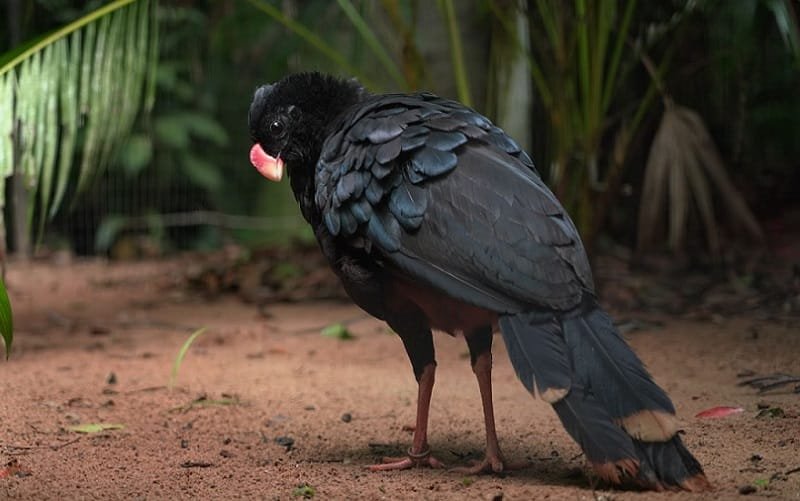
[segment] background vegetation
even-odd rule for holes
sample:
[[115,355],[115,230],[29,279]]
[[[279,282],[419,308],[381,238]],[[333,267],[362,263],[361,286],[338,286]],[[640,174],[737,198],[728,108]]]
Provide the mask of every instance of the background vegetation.
[[[24,236],[37,228],[23,225],[25,220],[41,223],[44,247],[67,247],[79,253],[111,252],[120,255],[178,248],[210,249],[231,241],[252,245],[308,237],[286,185],[263,182],[248,164],[247,108],[254,88],[291,72],[312,69],[357,77],[375,92],[425,89],[458,99],[487,114],[527,147],[542,173],[571,212],[589,245],[611,241],[644,249],[665,249],[719,257],[730,241],[758,242],[764,237],[757,220],[768,225],[797,205],[800,183],[797,166],[800,124],[800,40],[796,0],[674,0],[670,2],[579,0],[484,0],[421,2],[416,0],[338,1],[260,0],[160,1],[157,15],[158,53],[153,75],[155,98],[151,113],[140,114],[132,129],[106,159],[93,155],[79,136],[77,151],[53,154],[53,161],[94,159],[98,167],[82,196],[61,204],[52,187],[36,191],[48,179],[29,178],[32,194],[20,205],[6,207],[6,219],[15,229],[8,239],[12,247],[29,253]],[[108,2],[79,0],[6,1],[0,27],[0,54],[97,10]],[[25,163],[4,158],[0,173],[23,172]],[[133,58],[108,67],[112,79],[127,73]],[[62,172],[71,187],[80,184],[80,168]],[[62,125],[47,124],[52,133],[62,136],[70,131]],[[136,109],[149,107],[147,99],[132,96]],[[9,200],[21,180],[17,176],[6,189]],[[126,98],[114,98],[116,106],[124,106]]]

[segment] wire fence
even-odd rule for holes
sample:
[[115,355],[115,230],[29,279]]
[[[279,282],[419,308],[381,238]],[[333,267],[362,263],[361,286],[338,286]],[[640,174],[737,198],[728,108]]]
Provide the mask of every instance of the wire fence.
[[176,176],[167,181],[156,175],[144,175],[132,180],[122,172],[112,170],[107,172],[71,206],[65,206],[46,229],[40,244],[50,248],[66,248],[79,256],[108,255],[115,257],[151,257],[177,251],[200,249],[205,250],[216,248],[234,239],[233,232],[246,231],[261,234],[297,229],[300,224],[297,216],[252,216],[219,212],[205,192],[189,181]]

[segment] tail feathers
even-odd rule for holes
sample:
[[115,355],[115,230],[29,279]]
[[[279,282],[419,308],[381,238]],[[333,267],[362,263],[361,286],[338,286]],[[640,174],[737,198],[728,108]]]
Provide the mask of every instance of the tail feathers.
[[673,436],[679,429],[673,404],[665,392],[654,382],[641,361],[617,331],[607,314],[596,305],[592,297],[585,301],[583,314],[562,318],[563,335],[571,353],[574,379],[590,388],[604,406],[613,419],[627,430],[634,438],[647,441],[664,441]]
[[710,486],[699,463],[684,446],[678,434],[679,428],[673,405],[666,393],[654,382],[642,363],[614,327],[608,315],[598,307],[593,297],[587,295],[581,307],[566,314],[525,313],[501,316],[499,323],[514,368],[528,390],[550,402],[568,432],[580,446],[591,464],[600,477],[615,484],[635,484],[655,490],[682,489],[693,491],[708,490]]
[[603,478],[619,485],[625,477],[634,477],[639,469],[635,445],[633,439],[614,423],[598,399],[583,387],[573,386],[571,390],[563,399],[553,403],[553,407],[565,428],[582,449],[588,460]]
[[560,399],[569,391],[572,379],[568,348],[561,334],[561,327],[553,316],[543,319],[541,314],[527,313],[526,314],[506,315],[500,317],[499,324],[510,358],[520,380],[531,393],[551,403]]
[[702,467],[684,445],[679,435],[676,435],[666,442],[644,442],[636,440],[634,442],[641,467],[636,480],[643,486],[657,489],[682,490],[697,492],[709,490],[711,486],[704,474]]
[[568,395],[552,405],[564,427],[579,445],[597,475],[603,480],[616,485],[631,484],[658,491],[669,490],[704,491],[711,488],[700,464],[684,446],[678,434],[663,442],[646,442],[632,438],[612,420],[599,400],[589,391],[579,386],[573,386]]

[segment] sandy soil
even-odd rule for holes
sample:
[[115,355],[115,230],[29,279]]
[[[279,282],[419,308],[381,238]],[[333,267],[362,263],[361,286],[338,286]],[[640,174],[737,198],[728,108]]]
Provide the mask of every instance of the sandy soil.
[[[347,341],[319,336],[321,326],[362,316],[357,308],[337,302],[271,306],[262,311],[231,297],[211,302],[175,289],[180,261],[116,265],[100,263],[11,263],[8,282],[16,316],[16,344],[12,358],[0,366],[0,499],[290,499],[312,491],[323,499],[731,499],[753,490],[748,496],[800,499],[800,395],[787,391],[766,395],[736,384],[741,371],[800,373],[800,336],[797,329],[744,316],[702,323],[660,317],[664,327],[634,331],[628,337],[659,382],[670,392],[685,423],[685,441],[703,464],[716,490],[706,495],[637,493],[594,489],[579,451],[564,432],[549,406],[530,397],[516,380],[499,338],[495,350],[495,403],[501,443],[508,458],[531,460],[531,467],[503,476],[468,477],[447,471],[425,469],[373,474],[363,468],[385,454],[401,454],[412,438],[402,427],[413,422],[416,386],[399,340],[374,320],[364,318],[351,324],[355,339]],[[482,454],[483,428],[477,389],[462,340],[440,335],[436,337],[439,365],[431,418],[431,446],[448,465],[461,465]],[[190,333],[201,325],[209,328],[188,351],[173,390],[167,389],[173,359]],[[695,419],[697,412],[720,405],[741,406],[746,411],[723,419]],[[108,422],[125,428],[90,434],[70,432],[71,425]],[[758,417],[759,405],[782,409],[782,417]]]

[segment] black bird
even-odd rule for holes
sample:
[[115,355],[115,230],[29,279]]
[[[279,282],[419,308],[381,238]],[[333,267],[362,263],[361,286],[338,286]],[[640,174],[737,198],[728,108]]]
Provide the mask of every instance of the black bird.
[[370,314],[385,321],[402,339],[419,385],[416,429],[407,457],[371,467],[376,470],[406,468],[416,465],[443,466],[430,452],[427,440],[428,412],[436,364],[431,330],[435,329],[465,336],[481,394],[486,430],[486,458],[470,472],[501,471],[506,467],[496,436],[491,396],[492,332],[499,327],[517,375],[530,392],[550,403],[570,435],[574,438],[599,476],[613,484],[634,484],[653,489],[709,490],[710,486],[699,463],[682,443],[672,401],[651,377],[597,302],[590,268],[575,225],[538,174],[529,156],[505,133],[480,114],[456,102],[427,93],[372,95],[356,82],[316,73],[301,73],[258,88],[250,108],[251,162],[262,175],[277,182],[286,168],[303,216],[311,225],[322,250],[353,301]]

